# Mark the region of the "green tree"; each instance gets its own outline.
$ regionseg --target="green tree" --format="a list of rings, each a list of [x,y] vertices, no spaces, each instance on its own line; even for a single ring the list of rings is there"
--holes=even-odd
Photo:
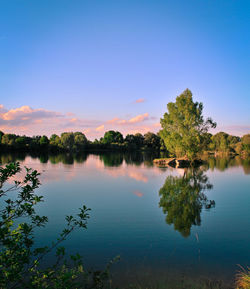
[[[227,140],[229,136],[228,134],[223,132],[218,132],[220,133],[217,133],[211,137],[211,140],[213,144],[214,149],[217,151],[226,152],[228,148],[228,145]]]
[[[47,148],[49,144],[49,140],[47,136],[45,135],[44,135],[40,138],[40,142],[39,142],[41,147],[43,148]]]
[[[52,134],[49,140],[49,144],[52,151],[56,151],[56,150],[60,149],[61,144],[61,140],[59,136],[55,134]]]
[[[238,141],[239,143],[241,139],[239,138],[241,137],[230,135],[228,137],[228,142],[230,145],[234,145],[238,143]]]
[[[160,150],[161,143],[160,142],[160,137],[157,135],[151,132],[146,132],[148,133],[144,134],[144,145],[146,149],[148,149],[158,151]]]
[[[18,149],[24,149],[28,143],[29,142],[27,137],[25,136],[17,136],[17,138],[15,140],[15,144]]]
[[[76,151],[79,151],[85,148],[88,142],[88,141],[85,135],[81,132],[75,132],[74,135],[74,147]]]
[[[127,134],[124,141],[128,143],[128,144],[132,144],[135,143],[135,136],[132,134]]]
[[[242,139],[242,143],[243,149],[246,153],[250,154],[250,134],[247,134],[243,136]]]
[[[136,140],[134,139],[136,139],[134,135],[132,134],[128,134],[124,140],[125,143],[129,149],[135,149],[137,148],[136,144]]]
[[[15,141],[17,137],[15,134],[4,134],[1,139],[2,143],[3,144],[9,146],[13,146],[15,145]]]
[[[211,118],[204,120],[202,113],[203,107],[203,103],[193,102],[192,95],[191,91],[187,88],[183,93],[176,98],[176,102],[170,102],[167,106],[168,112],[165,113],[163,118],[160,120],[162,128],[160,135],[164,142],[167,149],[170,153],[179,157],[182,156],[186,156],[191,159],[194,159],[197,153],[201,151],[204,145],[204,134],[207,133],[210,127],[215,128],[217,124],[213,122]]]
[[[0,131],[0,145],[2,141],[2,137],[4,134],[4,132]]]
[[[142,134],[138,133],[134,134],[136,135],[130,134],[128,134],[125,139],[126,140],[124,140],[127,145],[129,149],[141,149],[139,148],[143,147],[144,143],[144,136]]]
[[[137,133],[133,136],[135,136],[135,143],[138,148],[141,148],[143,146],[144,142],[144,137],[141,133]]]
[[[46,216],[41,216],[36,213],[36,205],[43,201],[43,197],[36,195],[35,190],[39,187],[40,183],[38,178],[39,174],[36,170],[26,168],[26,174],[23,181],[15,181],[14,176],[21,171],[19,163],[12,163],[0,168],[0,200],[1,204],[0,219],[0,288],[38,289],[51,288],[60,288],[64,289],[77,288],[107,288],[108,271],[108,267],[103,271],[90,271],[85,269],[81,261],[81,257],[77,254],[70,257],[70,263],[65,257],[65,249],[59,245],[76,229],[81,228],[86,229],[89,216],[88,210],[84,205],[80,210],[79,214],[75,217],[71,215],[66,217],[66,226],[57,240],[49,246],[40,247],[36,248],[34,241],[34,232],[40,227],[45,226],[48,220]],[[55,264],[49,267],[45,268],[40,267],[40,263],[52,250],[56,250],[56,260]],[[12,192],[12,196],[8,195]]]
[[[204,133],[203,136],[203,145],[202,150],[205,151],[210,150],[210,147],[212,135],[211,133]]]
[[[40,148],[40,142],[41,136],[33,136],[30,142],[30,146],[31,150],[36,151],[38,151]]]
[[[71,132],[67,133],[69,132],[65,132],[61,134],[61,143],[63,148],[67,150],[71,150],[73,149],[74,141],[74,134]]]
[[[220,143],[219,150],[223,152],[226,152],[228,148],[227,138],[224,136],[222,136],[221,140],[220,138]]]
[[[242,139],[241,138],[243,144],[246,145],[250,145],[250,134],[247,134],[243,136]]]
[[[243,147],[242,142],[240,142],[236,144],[235,147],[235,151],[237,154],[241,154],[243,150]]]
[[[119,143],[119,144],[123,143],[123,136],[120,132],[111,130],[106,132],[105,133],[102,141],[104,144]]]

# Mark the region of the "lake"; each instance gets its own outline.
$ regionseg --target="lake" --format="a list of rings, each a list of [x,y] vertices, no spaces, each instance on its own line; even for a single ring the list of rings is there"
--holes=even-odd
[[[239,264],[244,267],[250,266],[250,160],[243,160],[239,158],[209,158],[206,164],[195,170],[154,167],[152,160],[154,155],[138,153],[129,154],[117,153],[104,153],[102,154],[85,154],[74,156],[68,154],[60,155],[49,155],[1,154],[0,159],[2,164],[16,160],[20,161],[21,165],[37,169],[41,174],[41,186],[37,192],[45,197],[45,202],[38,206],[39,213],[49,217],[49,222],[45,229],[39,229],[36,236],[38,246],[48,244],[55,239],[64,226],[64,216],[78,212],[78,208],[84,204],[91,209],[87,230],[76,230],[64,243],[68,252],[81,254],[86,265],[93,268],[103,268],[108,261],[119,255],[121,259],[112,268],[115,283],[121,286],[131,283],[147,284],[175,278],[203,278],[218,279],[230,284],[239,268]]]

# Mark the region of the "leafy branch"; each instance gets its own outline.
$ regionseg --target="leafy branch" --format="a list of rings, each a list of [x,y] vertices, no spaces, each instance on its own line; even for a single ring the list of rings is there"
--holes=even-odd
[[[56,241],[49,246],[35,248],[34,239],[34,232],[36,228],[45,226],[48,221],[47,216],[41,216],[37,214],[35,208],[37,204],[44,201],[43,197],[36,194],[35,191],[40,185],[39,177],[40,173],[35,170],[25,167],[25,175],[22,181],[14,180],[16,174],[21,172],[20,163],[12,163],[0,168],[0,200],[1,204],[0,217],[0,288],[102,288],[106,287],[109,277],[109,267],[116,259],[112,260],[103,271],[97,271],[85,270],[83,265],[81,256],[78,254],[70,256],[70,262],[66,259],[65,248],[59,246],[73,231],[79,228],[86,229],[90,209],[85,206],[79,209],[79,213],[75,217],[71,215],[66,216],[66,226],[62,231]],[[42,260],[46,263],[45,257],[53,250],[56,250],[56,260],[54,264],[44,269],[39,268]],[[13,195],[9,196],[10,192]]]

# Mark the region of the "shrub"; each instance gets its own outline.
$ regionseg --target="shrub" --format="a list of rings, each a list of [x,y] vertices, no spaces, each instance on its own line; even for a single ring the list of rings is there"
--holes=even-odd
[[[249,289],[250,287],[250,269],[249,267],[246,271],[243,267],[242,270],[242,271],[238,273],[238,275],[236,277],[236,289]]]
[[[107,282],[109,278],[109,267],[112,261],[109,263],[104,271],[89,271],[84,268],[81,258],[78,254],[70,256],[70,261],[65,258],[65,248],[60,246],[61,242],[65,240],[72,231],[78,228],[86,229],[89,216],[89,209],[85,206],[82,207],[76,217],[71,215],[66,217],[66,226],[57,239],[49,246],[36,248],[34,241],[34,229],[45,226],[48,221],[47,217],[38,215],[35,209],[37,204],[44,201],[42,196],[38,196],[34,191],[40,186],[39,173],[35,170],[25,167],[26,173],[22,181],[15,180],[15,175],[21,171],[19,163],[12,163],[0,168],[0,200],[1,204],[0,217],[0,288],[101,288],[106,288]],[[42,269],[40,265],[41,261],[46,264],[46,255],[54,249],[56,252],[56,261],[52,266]]]

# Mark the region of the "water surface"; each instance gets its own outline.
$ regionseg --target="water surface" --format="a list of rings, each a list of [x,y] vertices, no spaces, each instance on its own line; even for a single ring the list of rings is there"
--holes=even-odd
[[[49,217],[49,225],[37,232],[37,242],[44,245],[54,240],[64,226],[64,215],[77,213],[79,207],[84,204],[92,210],[87,230],[80,230],[73,233],[64,244],[68,251],[73,253],[78,252],[82,255],[86,265],[95,268],[102,268],[109,260],[118,255],[122,258],[113,268],[115,278],[121,282],[135,281],[146,276],[150,279],[156,279],[168,274],[198,276],[231,280],[238,269],[237,263],[245,267],[250,265],[250,162],[239,158],[229,159],[209,159],[207,164],[196,170],[191,170],[155,167],[152,162],[153,156],[145,154],[107,154],[84,154],[76,156],[67,155],[44,155],[38,156],[5,154],[0,156],[1,164],[18,159],[22,165],[36,169],[42,173],[41,177],[42,185],[38,190],[45,198],[45,202],[39,206],[39,213]]]

